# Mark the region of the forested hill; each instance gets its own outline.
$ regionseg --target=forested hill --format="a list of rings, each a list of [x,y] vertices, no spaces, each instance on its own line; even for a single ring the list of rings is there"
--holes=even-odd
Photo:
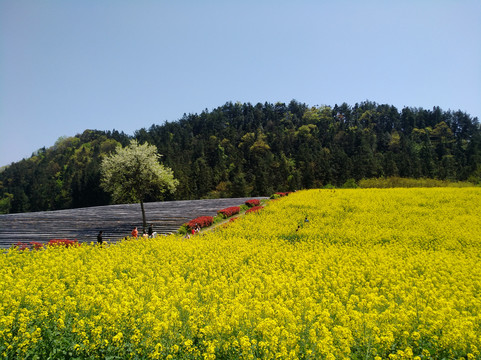
[[[176,193],[166,195],[170,200],[269,195],[273,192],[318,187],[328,184],[339,186],[349,180],[384,176],[421,177],[455,180],[479,181],[481,177],[481,129],[478,119],[460,111],[444,111],[437,107],[431,110],[405,107],[400,111],[393,106],[368,102],[352,105],[312,107],[292,100],[289,104],[279,103],[252,104],[228,103],[211,111],[187,115],[179,120],[136,131],[134,138],[156,145],[165,165],[171,167],[180,184]],[[110,204],[112,199],[99,187],[100,174],[99,168],[102,157],[113,150],[118,143],[125,145],[131,140],[125,133],[87,130],[82,134],[72,137],[59,139],[53,147],[40,149],[32,157],[6,167],[0,174],[0,212],[22,212]]]

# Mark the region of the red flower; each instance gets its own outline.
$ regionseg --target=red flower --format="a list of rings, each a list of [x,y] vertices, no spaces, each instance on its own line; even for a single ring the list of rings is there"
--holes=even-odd
[[[186,226],[190,229],[192,229],[197,225],[201,228],[207,227],[213,224],[213,217],[211,216],[201,216],[189,221]]]
[[[258,206],[260,205],[260,201],[257,199],[250,199],[252,200],[248,200],[244,203],[248,206],[252,208],[253,207]]]
[[[217,214],[221,214],[225,217],[227,218],[239,213],[240,211],[240,207],[238,206],[232,206],[234,207],[230,207],[217,211]]]
[[[16,243],[15,245],[18,249],[16,250],[22,251],[27,250],[29,249],[28,245],[21,242]]]
[[[43,248],[44,244],[43,243],[35,242],[30,242],[31,245],[33,249],[38,250],[42,248]]]
[[[77,241],[78,240],[59,239],[52,239],[46,244],[49,246],[63,246],[68,247],[73,246],[77,246],[79,245]]]

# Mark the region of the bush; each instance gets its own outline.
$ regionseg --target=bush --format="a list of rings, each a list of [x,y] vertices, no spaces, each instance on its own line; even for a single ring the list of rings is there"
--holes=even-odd
[[[353,178],[350,178],[343,184],[342,188],[349,189],[347,188],[353,189],[358,188],[358,186]]]
[[[44,246],[44,244],[42,243],[33,241],[28,244],[21,242],[16,243],[14,246],[17,250],[21,251],[28,250],[39,250],[43,248]]]
[[[244,203],[249,207],[251,208],[257,206],[261,205],[260,204],[260,201],[257,199],[250,199],[252,200],[248,200]]]
[[[189,221],[186,226],[190,229],[192,229],[197,225],[201,228],[207,227],[212,225],[214,220],[215,219],[211,216],[201,216]]]
[[[213,224],[216,224],[221,222],[226,218],[221,214],[219,214],[213,217]]]
[[[230,207],[217,211],[217,213],[218,215],[222,215],[224,218],[228,218],[240,212],[240,207],[238,206],[232,206],[234,207]]]
[[[270,197],[270,199],[278,199],[278,198],[287,196],[292,192],[277,192],[273,194]]]
[[[28,245],[29,244],[21,243],[23,242],[19,242],[14,245],[14,246],[17,250],[21,251],[28,250],[30,249]]]
[[[77,241],[78,240],[59,239],[53,239],[49,241],[48,240],[47,246],[62,246],[66,247],[77,246],[79,245]]]
[[[185,224],[184,224],[178,229],[178,233],[182,235],[183,235],[187,234],[189,230],[188,225],[186,222]]]
[[[39,250],[39,249],[43,248],[44,244],[39,242],[30,242],[31,247],[35,250]]]

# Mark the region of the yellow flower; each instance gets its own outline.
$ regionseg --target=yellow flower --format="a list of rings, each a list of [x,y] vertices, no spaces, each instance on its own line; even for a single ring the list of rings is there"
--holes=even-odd
[[[123,336],[122,332],[118,332],[112,339],[113,342],[116,343],[121,342],[123,340]]]
[[[303,355],[312,358],[350,358],[352,353],[370,344],[373,357],[391,352],[391,359],[414,358],[422,338],[434,348],[452,349],[453,355],[469,353],[466,358],[478,358],[481,330],[474,325],[481,322],[481,300],[478,295],[481,272],[481,188],[453,189],[360,189],[299,191],[269,204],[255,216],[245,216],[223,228],[187,240],[177,236],[159,237],[147,242],[126,241],[104,248],[87,245],[68,249],[54,248],[26,253],[9,251],[0,255],[0,343],[11,350],[32,351],[51,329],[77,338],[76,351],[119,351],[125,341],[133,347],[132,353],[141,358],[162,357],[170,350],[171,357],[179,357],[210,358],[218,351],[240,359],[253,357],[294,359]],[[419,357],[430,358],[430,353],[425,348]],[[303,224],[301,231],[296,231],[299,223]],[[200,345],[194,346],[194,336]]]
[[[422,355],[425,357],[429,357],[431,356],[429,350],[425,349],[422,350]]]

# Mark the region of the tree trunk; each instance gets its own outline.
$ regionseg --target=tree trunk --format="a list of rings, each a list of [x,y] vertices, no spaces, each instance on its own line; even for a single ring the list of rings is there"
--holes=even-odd
[[[143,232],[145,232],[146,228],[146,217],[145,213],[144,204],[142,200],[140,202],[142,214],[143,222]]]

